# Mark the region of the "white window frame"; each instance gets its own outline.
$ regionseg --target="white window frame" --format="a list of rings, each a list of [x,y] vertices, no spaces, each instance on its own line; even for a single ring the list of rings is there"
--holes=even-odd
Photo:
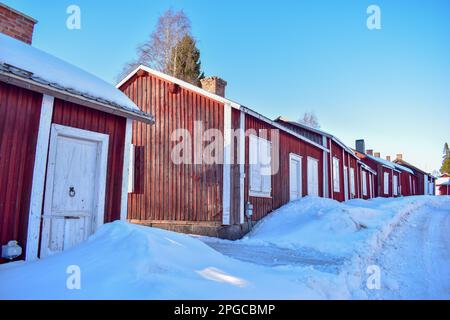
[[[383,190],[385,195],[388,195],[389,193],[389,179],[390,173],[386,172],[385,171],[383,175],[384,181],[384,190]]]
[[[355,169],[352,167],[349,168],[350,187],[350,192],[353,197],[356,196],[355,179]]]
[[[340,159],[336,157],[333,157],[333,191],[336,192],[340,192],[340,174],[339,170],[340,166]]]
[[[368,195],[367,192],[367,172],[363,170],[362,173],[362,190],[363,196],[367,196]]]
[[[255,135],[249,135],[249,168],[250,166],[249,175],[250,176],[249,183],[249,195],[255,197],[263,197],[270,198],[272,193],[272,146],[271,141]],[[261,153],[260,148],[264,145],[268,145],[269,148],[268,153],[270,165],[261,163],[262,159],[260,159]],[[253,176],[255,172],[259,172],[259,185],[253,185]],[[256,153],[257,155],[255,160],[254,155],[255,150],[252,150],[255,142],[257,147]],[[270,175],[262,174],[262,171],[270,171]],[[264,185],[265,181],[268,185],[268,188],[264,189]],[[256,165],[256,168],[251,167]]]

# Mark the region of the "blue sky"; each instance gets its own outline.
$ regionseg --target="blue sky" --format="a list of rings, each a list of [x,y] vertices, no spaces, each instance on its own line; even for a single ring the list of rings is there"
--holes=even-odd
[[[217,75],[228,81],[227,96],[272,118],[281,115],[296,120],[306,111],[313,111],[319,119],[322,129],[334,134],[350,146],[354,145],[354,139],[365,138],[367,147],[381,152],[383,156],[403,153],[405,159],[429,171],[440,168],[443,143],[450,140],[450,1],[442,0],[419,1],[409,0],[355,0],[249,1],[163,0],[93,1],[83,0],[61,1],[6,0],[5,3],[40,20],[35,30],[34,45],[99,76],[112,83],[125,62],[135,57],[136,46],[146,40],[153,29],[159,16],[168,8],[183,9],[192,21],[193,35],[197,38],[202,57],[202,65],[207,75]],[[67,18],[66,9],[71,3],[81,7],[82,30],[68,30],[64,24]],[[366,26],[366,9],[371,3],[381,7],[382,30],[368,30]]]

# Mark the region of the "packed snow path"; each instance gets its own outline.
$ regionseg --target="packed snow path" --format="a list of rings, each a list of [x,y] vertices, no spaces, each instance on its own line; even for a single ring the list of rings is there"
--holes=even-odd
[[[225,255],[239,260],[269,267],[286,266],[310,266],[320,271],[338,274],[340,266],[344,263],[344,258],[323,253],[307,247],[295,249],[281,248],[274,245],[249,245],[234,241],[217,241],[216,239],[204,238],[203,241],[214,249]]]
[[[379,265],[381,269],[381,290],[371,290],[367,293],[371,299],[450,299],[450,208],[435,207],[432,211],[428,208],[422,208],[412,213],[401,226],[396,229],[388,239],[378,255],[374,257],[373,264]]]

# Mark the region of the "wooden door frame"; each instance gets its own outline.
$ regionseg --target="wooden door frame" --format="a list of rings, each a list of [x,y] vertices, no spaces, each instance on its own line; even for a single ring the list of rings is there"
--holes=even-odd
[[[303,190],[302,186],[303,182],[303,171],[302,173],[303,167],[302,160],[302,156],[299,155],[294,153],[289,153],[289,201],[293,201],[291,199],[291,180],[290,182],[291,176],[291,160],[293,160],[298,161],[299,165],[299,189],[298,191],[299,197],[298,199],[302,198],[303,194]]]
[[[96,180],[95,191],[97,195],[94,199],[94,212],[95,221],[92,229],[97,230],[104,222],[106,186],[107,166],[108,155],[109,135],[91,131],[55,124],[52,124],[50,137],[48,161],[46,176],[45,193],[44,204],[42,218],[43,220],[41,233],[41,242],[40,257],[45,256],[46,245],[49,239],[49,224],[45,224],[45,215],[51,215],[51,207],[53,199],[53,187],[57,149],[57,139],[61,136],[77,139],[95,142],[99,144],[97,151],[97,165],[98,179]]]

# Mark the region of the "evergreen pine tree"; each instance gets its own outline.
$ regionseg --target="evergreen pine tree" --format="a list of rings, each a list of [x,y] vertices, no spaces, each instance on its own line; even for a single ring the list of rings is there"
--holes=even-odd
[[[441,174],[447,173],[450,174],[450,157],[447,157],[443,162],[443,163],[440,170]]]
[[[444,145],[443,156],[444,161],[445,159],[450,157],[450,149],[447,142]]]
[[[175,77],[182,80],[198,86],[201,79],[205,76],[201,70],[200,52],[196,46],[196,42],[191,36],[186,34],[178,43],[172,50],[172,56],[171,60],[169,64],[170,73]]]

